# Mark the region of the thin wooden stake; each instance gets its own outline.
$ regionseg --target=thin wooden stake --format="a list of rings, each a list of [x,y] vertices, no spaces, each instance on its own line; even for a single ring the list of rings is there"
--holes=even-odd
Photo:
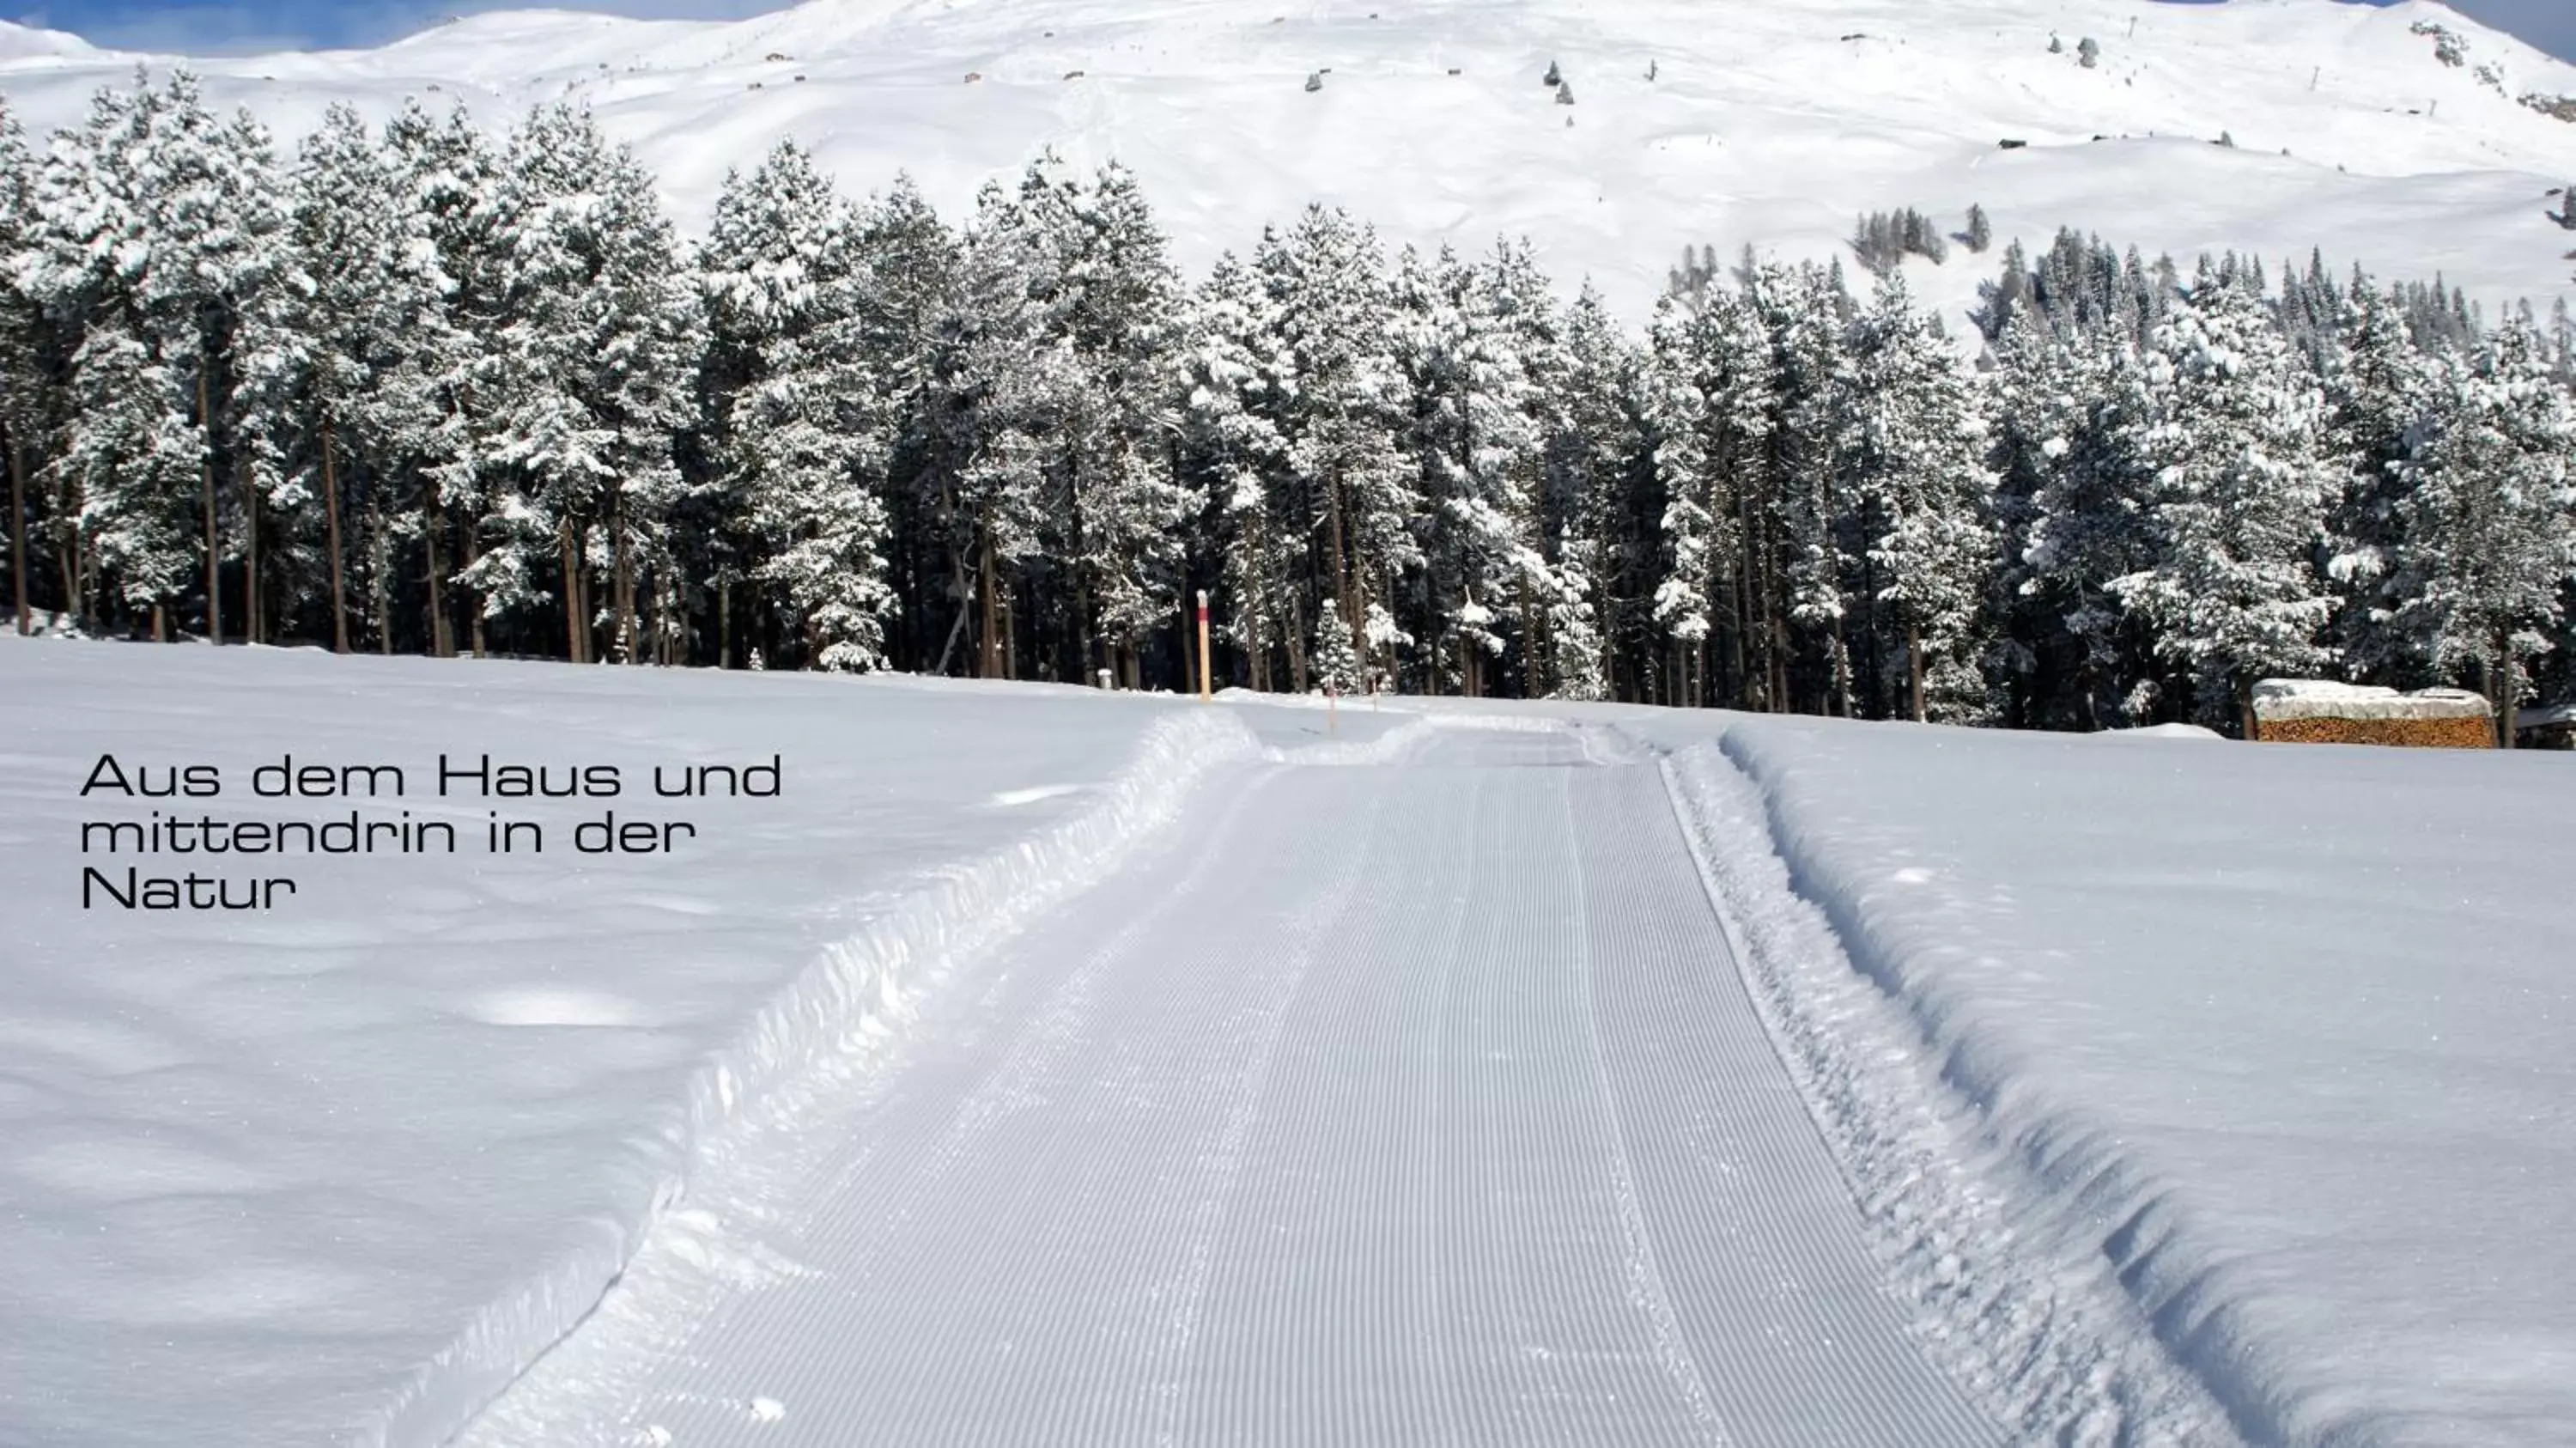
[[[1210,702],[1212,698],[1209,650],[1209,621],[1207,592],[1199,589],[1196,595],[1196,617],[1198,652],[1199,698],[1202,703]]]

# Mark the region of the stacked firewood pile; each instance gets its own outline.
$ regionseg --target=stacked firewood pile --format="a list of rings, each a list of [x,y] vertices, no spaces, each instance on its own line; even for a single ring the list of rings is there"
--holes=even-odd
[[[2492,707],[2483,696],[2460,689],[2430,689],[2407,694],[2385,688],[2305,680],[2266,680],[2254,690],[2255,738],[2263,742],[2334,743],[2440,748],[2491,748],[2496,742]]]

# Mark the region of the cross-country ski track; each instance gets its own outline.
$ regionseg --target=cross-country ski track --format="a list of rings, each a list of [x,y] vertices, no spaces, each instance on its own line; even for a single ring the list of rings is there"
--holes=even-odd
[[[1652,759],[1591,732],[1435,729],[1392,763],[1231,765],[1202,785],[1178,825],[1108,880],[1037,920],[925,999],[893,1048],[837,1108],[805,1115],[798,1180],[734,1195],[746,1217],[659,1232],[600,1309],[477,1420],[467,1443],[769,1445],[1118,1443],[1987,1444],[2005,1439],[1919,1351],[1843,1177],[1746,995]]]

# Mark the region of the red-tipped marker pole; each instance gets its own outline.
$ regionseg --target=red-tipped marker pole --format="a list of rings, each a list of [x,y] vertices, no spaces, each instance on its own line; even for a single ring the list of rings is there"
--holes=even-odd
[[[1196,615],[1198,656],[1199,696],[1202,703],[1210,702],[1212,696],[1209,650],[1209,624],[1208,597],[1205,589],[1196,592]]]

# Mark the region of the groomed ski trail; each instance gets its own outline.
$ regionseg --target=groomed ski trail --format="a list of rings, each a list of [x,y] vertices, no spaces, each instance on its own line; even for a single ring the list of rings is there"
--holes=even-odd
[[[1703,1444],[1934,1448],[2004,1440],[1914,1345],[1841,1172],[1774,1049],[1725,945],[1656,764],[1573,733],[1439,728],[1390,761],[1235,764],[1214,770],[1180,824],[1111,879],[1041,917],[923,1007],[878,1074],[805,1125],[834,1143],[800,1179],[711,1197],[639,1257],[599,1311],[476,1422],[465,1444],[816,1448],[879,1444]]]

